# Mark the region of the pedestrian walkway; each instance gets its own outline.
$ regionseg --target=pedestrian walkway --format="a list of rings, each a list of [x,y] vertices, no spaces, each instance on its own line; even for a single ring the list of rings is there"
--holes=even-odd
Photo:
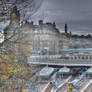
[[[50,84],[48,83],[42,91],[43,92],[51,92]]]
[[[72,77],[73,76],[69,76],[63,83],[58,86],[56,90],[52,90],[51,92],[57,92],[59,88],[60,89],[62,86],[63,88],[63,85],[69,81]]]
[[[65,66],[63,65],[70,66],[92,66],[92,60],[71,60],[61,59],[57,59],[53,58],[55,59],[51,58],[46,58],[48,59],[44,58],[37,58],[39,59],[32,58],[34,59],[28,58],[28,62],[29,64],[42,65],[52,65]]]
[[[91,82],[92,84],[92,78],[85,86],[80,92],[84,92],[88,87],[90,84]]]

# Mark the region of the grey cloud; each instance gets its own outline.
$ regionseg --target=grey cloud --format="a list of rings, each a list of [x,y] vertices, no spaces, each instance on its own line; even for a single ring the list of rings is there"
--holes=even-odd
[[[44,19],[44,21],[51,21],[51,22],[55,21],[58,27],[62,29],[63,29],[64,23],[68,23],[69,27],[69,31],[70,30],[73,32],[77,32],[84,33],[82,32],[86,33],[85,32],[87,33],[87,31],[91,33],[92,33],[92,0],[44,0],[44,2],[42,6],[38,12],[37,12],[33,18],[33,20],[37,21],[39,19]]]

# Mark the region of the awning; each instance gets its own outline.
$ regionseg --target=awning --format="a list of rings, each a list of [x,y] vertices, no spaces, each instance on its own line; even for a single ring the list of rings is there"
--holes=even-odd
[[[69,74],[70,72],[70,68],[64,67],[65,68],[61,68],[58,72],[58,74]]]

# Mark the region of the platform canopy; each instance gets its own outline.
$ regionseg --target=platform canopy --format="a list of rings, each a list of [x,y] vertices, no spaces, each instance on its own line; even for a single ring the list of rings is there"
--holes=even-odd
[[[58,72],[58,74],[69,74],[70,72],[70,68],[65,67],[61,68]]]
[[[43,68],[39,73],[39,76],[44,77],[50,77],[50,75],[54,72],[54,68],[48,67]]]
[[[92,68],[89,68],[86,72],[86,74],[92,74]]]

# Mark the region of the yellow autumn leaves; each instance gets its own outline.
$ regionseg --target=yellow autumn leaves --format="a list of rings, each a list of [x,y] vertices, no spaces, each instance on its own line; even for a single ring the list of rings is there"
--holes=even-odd
[[[0,77],[1,80],[5,80],[9,78],[10,74],[14,73],[12,74],[14,74],[18,72],[22,73],[20,72],[22,72],[22,68],[14,68],[14,70],[12,66],[11,66],[7,68],[7,70],[6,74],[4,70],[4,75],[3,73]]]
[[[11,54],[12,55],[8,55],[0,56],[0,63],[6,62],[18,62],[18,61],[17,57]],[[13,61],[12,60],[11,56],[12,58],[13,56]]]
[[[2,72],[2,74],[8,73],[12,73],[15,72],[13,73],[18,72],[22,72],[23,69],[20,67],[7,66],[6,64],[2,64],[0,65]]]
[[[22,68],[21,67],[15,68],[14,69],[11,65],[9,68],[8,66],[8,71],[9,73],[13,73],[22,72]]]
[[[20,75],[23,70],[22,67],[18,64],[18,60],[17,57],[12,54],[10,55],[6,55],[0,56],[0,72],[2,75],[0,77],[1,80],[7,80],[12,73],[15,74],[19,72],[20,72]]]
[[[0,79],[5,80],[9,78],[9,75],[2,75],[1,77],[0,75]]]
[[[5,56],[7,55],[3,56],[0,56],[0,63],[2,63],[4,61],[10,61],[10,60],[9,56]]]

